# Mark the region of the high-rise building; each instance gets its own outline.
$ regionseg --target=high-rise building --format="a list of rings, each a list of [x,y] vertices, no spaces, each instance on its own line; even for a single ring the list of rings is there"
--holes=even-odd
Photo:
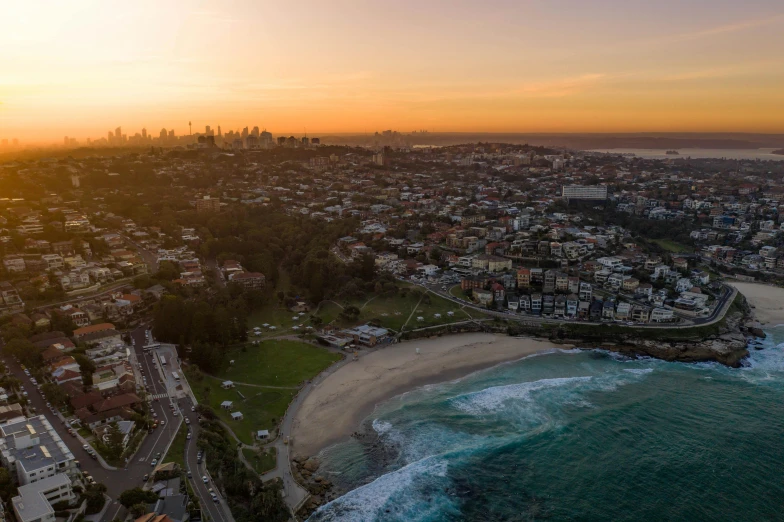
[[[564,185],[562,188],[562,197],[567,199],[588,200],[606,200],[608,192],[607,186],[601,185],[572,185],[568,186]]]
[[[162,128],[159,134],[159,136],[160,140],[165,141],[167,137],[167,130],[164,128]]]
[[[168,137],[171,139],[175,138],[175,133],[174,129],[170,129],[168,133]]]
[[[260,133],[259,128],[258,126],[254,126],[250,134],[255,137],[259,137]]]
[[[198,213],[203,213],[220,212],[220,198],[212,198],[209,196],[204,196],[203,198],[195,201],[195,206]]]
[[[117,127],[115,131],[115,137],[118,141],[122,141],[122,132],[121,127]]]
[[[218,137],[222,137],[221,126],[219,125],[217,129],[218,129],[217,132]]]
[[[112,131],[108,131],[107,136],[107,141],[109,145],[113,144],[114,140],[114,134]]]
[[[318,138],[312,138],[311,141],[311,143],[313,146],[320,145],[320,139]]]
[[[69,138],[70,137],[66,136],[64,138],[64,146],[68,146],[70,142],[69,143]]]
[[[242,140],[246,139],[249,134],[249,131],[247,126],[243,128],[241,135]]]
[[[148,138],[147,133],[147,132],[146,128],[143,128],[142,131],[142,137],[145,141]]]
[[[303,146],[304,147],[308,147],[310,143],[310,141],[308,137],[306,136],[300,139]]]
[[[272,134],[266,131],[261,131],[260,138],[260,147],[267,149],[272,147],[274,143]]]
[[[211,134],[211,129],[210,125],[206,125],[205,128],[205,135],[210,136]]]

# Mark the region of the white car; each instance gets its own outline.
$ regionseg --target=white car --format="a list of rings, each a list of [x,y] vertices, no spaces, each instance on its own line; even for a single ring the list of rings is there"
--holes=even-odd
[[[205,474],[202,478],[204,484],[208,484],[209,482],[209,481],[206,475]]]

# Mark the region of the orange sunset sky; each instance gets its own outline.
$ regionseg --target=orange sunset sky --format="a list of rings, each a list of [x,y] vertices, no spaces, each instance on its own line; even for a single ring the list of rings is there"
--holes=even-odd
[[[119,125],[130,135],[144,127],[156,135],[162,126],[187,134],[189,119],[200,132],[206,124],[226,130],[256,125],[276,133],[370,132],[389,128],[397,130],[539,132],[707,131],[784,132],[784,4],[779,0],[667,0],[655,2],[630,0],[465,1],[255,1],[143,0],[132,2],[80,0],[57,1],[31,0],[4,3],[0,28],[0,137],[32,142],[61,141],[63,136],[99,138]]]

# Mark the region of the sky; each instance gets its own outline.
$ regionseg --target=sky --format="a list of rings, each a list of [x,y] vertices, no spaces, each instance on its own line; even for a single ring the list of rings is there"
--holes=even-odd
[[[516,0],[398,0],[394,2],[370,0],[223,1],[184,0],[29,0],[4,3],[0,24],[0,138],[18,138],[24,142],[62,141],[62,136],[99,138],[120,125],[130,136],[144,127],[156,136],[162,127],[186,134],[191,120],[195,132],[220,125],[224,131],[257,125],[276,134],[370,132],[392,129],[407,132],[424,128],[432,132],[634,132],[673,131],[784,132],[784,3],[780,0]]]

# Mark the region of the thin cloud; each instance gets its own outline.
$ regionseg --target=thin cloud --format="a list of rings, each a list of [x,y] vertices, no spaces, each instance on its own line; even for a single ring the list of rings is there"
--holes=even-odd
[[[702,39],[722,35],[736,33],[771,25],[784,21],[784,13],[780,13],[764,18],[752,19],[691,32],[672,35],[654,39],[644,43],[677,43]]]

